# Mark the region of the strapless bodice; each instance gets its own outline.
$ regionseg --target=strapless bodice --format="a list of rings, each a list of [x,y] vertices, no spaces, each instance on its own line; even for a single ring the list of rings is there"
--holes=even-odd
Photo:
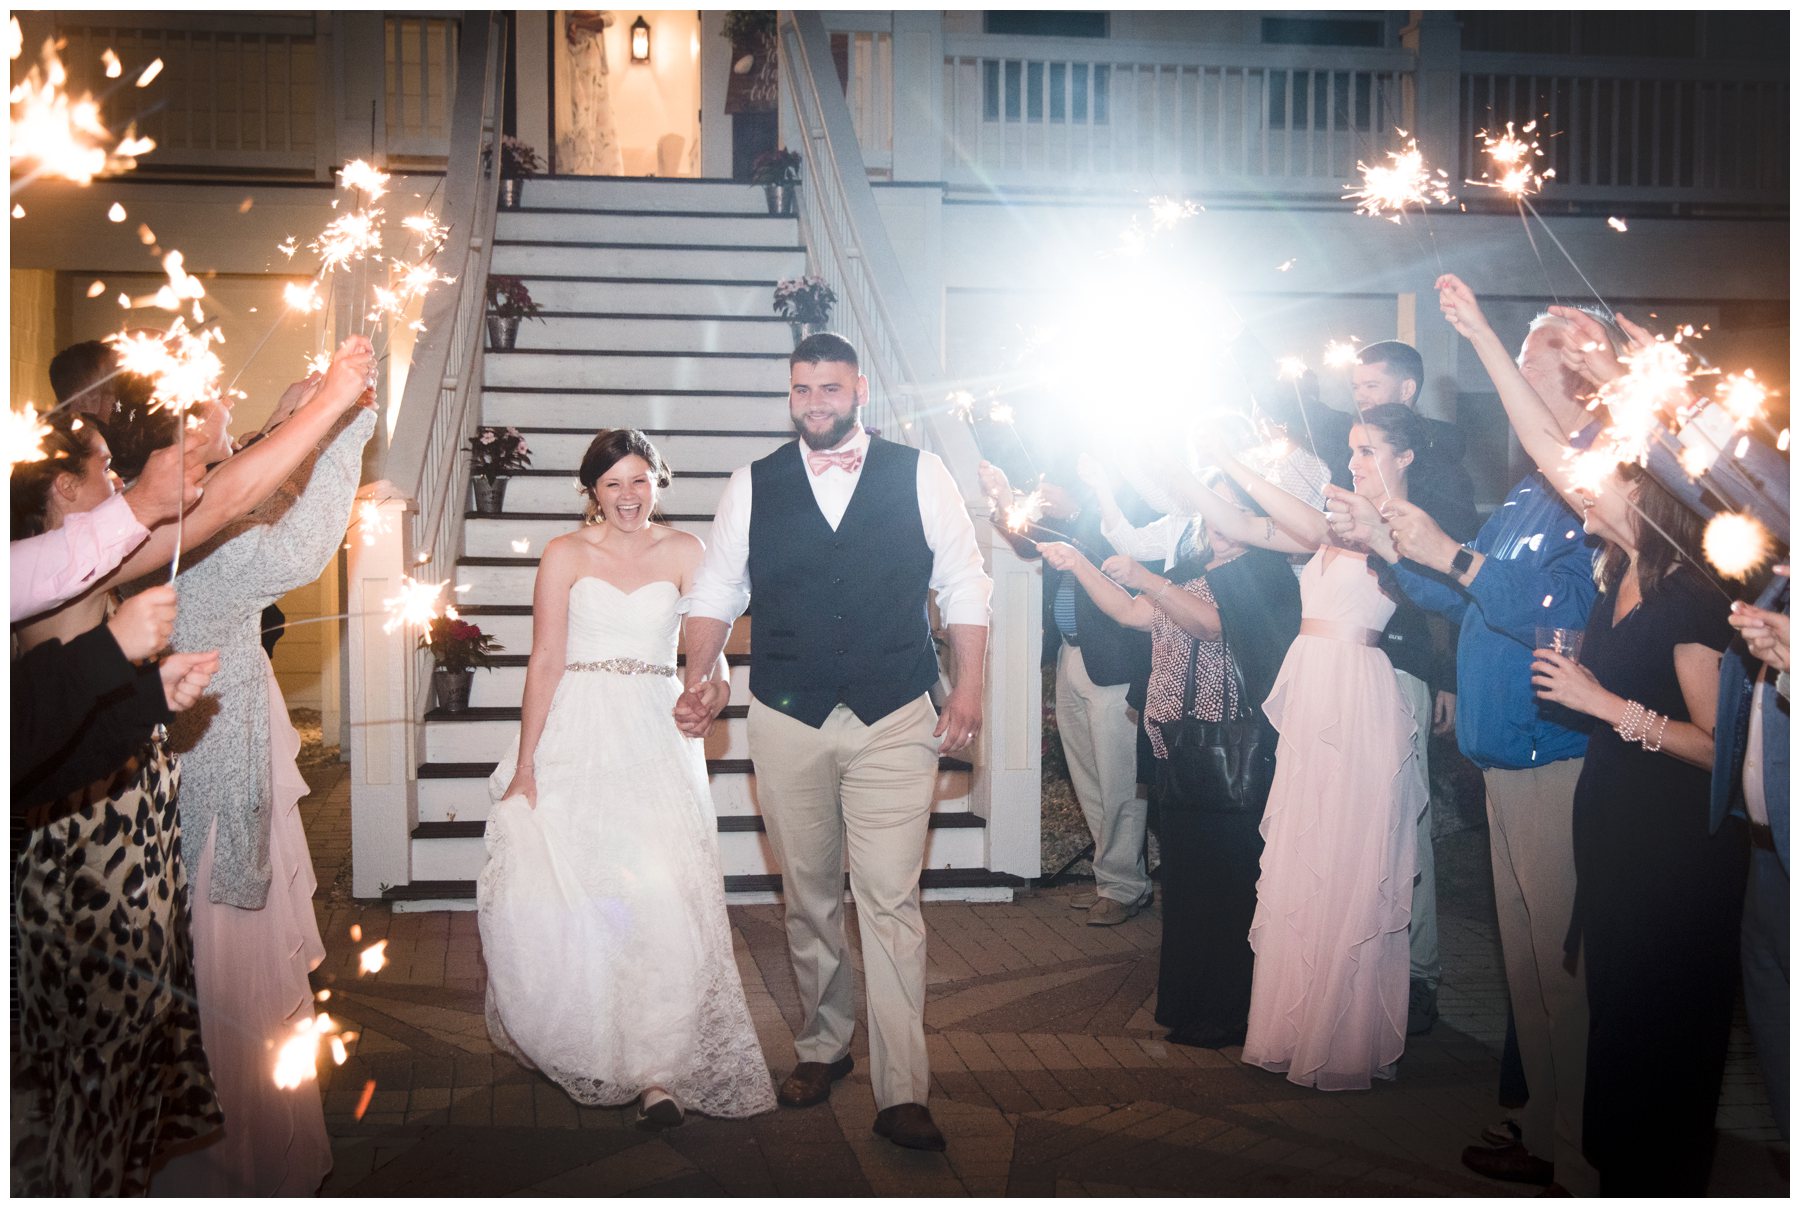
[[[681,596],[677,584],[664,580],[654,581],[627,593],[602,578],[587,576],[577,580],[570,590],[565,661],[573,663],[625,658],[663,666],[675,665],[680,616],[676,606]]]

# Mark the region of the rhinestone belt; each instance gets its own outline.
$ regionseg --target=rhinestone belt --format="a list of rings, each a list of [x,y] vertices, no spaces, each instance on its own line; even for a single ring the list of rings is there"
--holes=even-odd
[[[677,668],[673,666],[657,665],[630,658],[613,658],[604,660],[570,663],[566,665],[565,670],[585,672],[602,671],[628,675],[657,675],[671,677],[677,676]]]

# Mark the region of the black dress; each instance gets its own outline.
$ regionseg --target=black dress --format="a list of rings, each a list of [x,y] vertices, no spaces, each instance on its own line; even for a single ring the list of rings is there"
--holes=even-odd
[[[1242,674],[1245,691],[1237,701],[1223,682],[1195,686],[1194,700],[1208,692],[1236,714],[1253,713],[1265,728],[1263,750],[1271,755],[1257,778],[1252,809],[1221,809],[1208,802],[1173,800],[1164,776],[1157,779],[1157,832],[1160,841],[1163,927],[1155,1017],[1173,1043],[1215,1048],[1241,1044],[1245,1037],[1255,958],[1247,937],[1256,906],[1256,884],[1260,871],[1262,806],[1273,778],[1275,735],[1259,713],[1282,659],[1298,630],[1300,609],[1297,583],[1285,558],[1256,549],[1205,574],[1201,589],[1198,557],[1171,570],[1170,577],[1192,593],[1212,597],[1222,617],[1225,658]],[[1175,682],[1162,687],[1186,698],[1190,650],[1171,625],[1159,624],[1152,637],[1163,636],[1164,677],[1173,669]],[[1195,708],[1192,715],[1222,716],[1216,708]]]
[[[1574,840],[1578,887],[1572,941],[1584,946],[1590,1017],[1583,1150],[1599,1172],[1604,1195],[1703,1195],[1711,1162],[1715,1119],[1738,976],[1738,931],[1747,867],[1747,835],[1742,818],[1728,819],[1716,834],[1708,834],[1710,772],[1669,755],[1624,742],[1610,726],[1594,729],[1574,801]],[[1697,643],[1722,652],[1731,637],[1726,601],[1685,567],[1614,626],[1612,594],[1602,591],[1589,620],[1581,660],[1608,690],[1679,722],[1690,721],[1676,675],[1672,651],[1679,644]]]

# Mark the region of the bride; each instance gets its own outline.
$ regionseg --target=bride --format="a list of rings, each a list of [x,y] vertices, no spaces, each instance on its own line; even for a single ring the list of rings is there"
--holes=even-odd
[[[671,717],[681,687],[675,669],[679,615],[704,548],[696,537],[650,521],[670,471],[641,431],[615,430],[599,433],[583,457],[578,480],[590,501],[588,526],[552,540],[543,551],[534,589],[533,640],[523,699],[518,753],[502,758],[489,783],[496,802],[486,827],[487,862],[478,881],[479,926],[489,978],[485,1014],[496,1046],[547,1074],[583,1105],[618,1105],[639,1098],[638,1124],[651,1129],[679,1125],[686,1107],[712,1116],[742,1118],[774,1108],[775,1099],[734,960],[701,740],[681,735]],[[722,673],[707,688],[728,697],[729,677]]]

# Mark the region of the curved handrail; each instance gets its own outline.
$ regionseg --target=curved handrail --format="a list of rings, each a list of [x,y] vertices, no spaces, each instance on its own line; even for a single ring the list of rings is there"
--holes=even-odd
[[[889,437],[928,448],[941,457],[971,502],[981,499],[975,468],[981,456],[966,425],[949,418],[937,349],[915,306],[868,180],[867,171],[830,52],[829,37],[818,12],[781,11],[779,18],[783,104],[802,135],[800,149],[807,166],[804,187],[797,190],[799,217],[815,273],[830,283],[843,308],[833,324],[857,345],[871,383],[871,418]]]

